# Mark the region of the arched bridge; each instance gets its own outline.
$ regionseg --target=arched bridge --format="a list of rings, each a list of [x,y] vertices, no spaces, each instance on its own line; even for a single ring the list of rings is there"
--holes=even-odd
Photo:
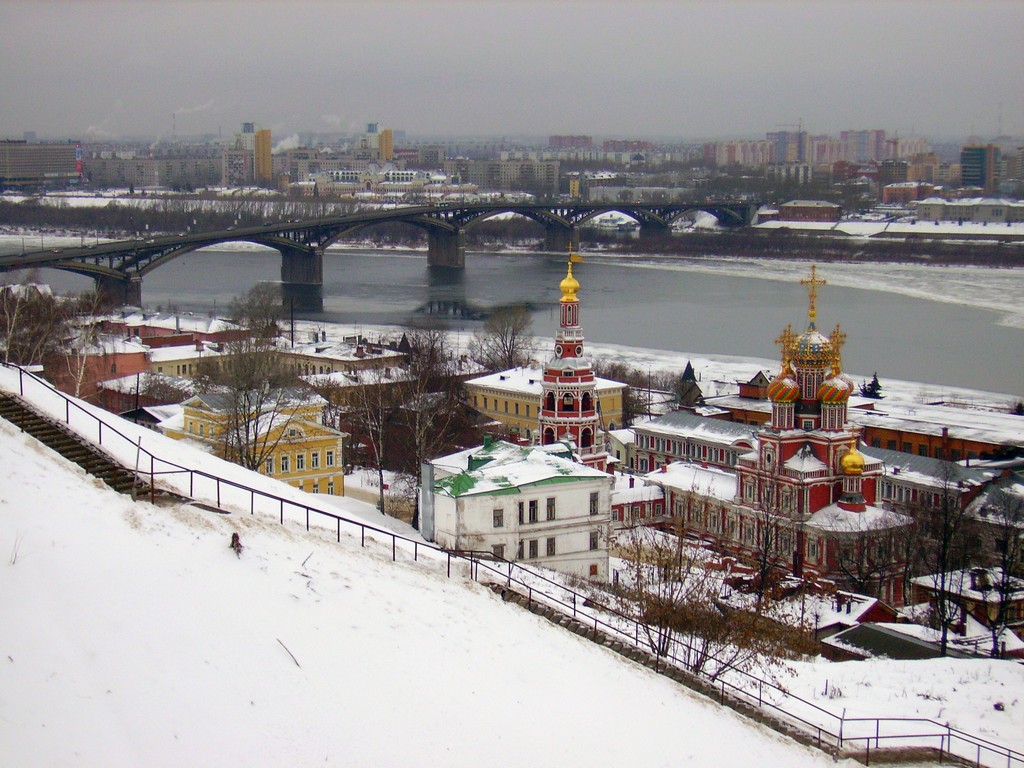
[[[675,221],[698,210],[713,214],[724,227],[749,225],[757,205],[753,203],[577,204],[483,203],[407,206],[306,220],[273,221],[257,226],[114,242],[81,247],[47,249],[0,257],[0,272],[39,267],[50,267],[92,277],[100,290],[119,303],[141,305],[141,285],[145,274],[182,255],[201,248],[234,241],[251,242],[275,248],[282,253],[281,279],[283,299],[304,310],[322,310],[323,252],[329,245],[361,229],[385,222],[403,222],[423,228],[428,234],[428,265],[461,269],[465,264],[465,231],[475,223],[502,213],[518,213],[545,226],[545,250],[561,251],[578,246],[578,226],[604,213],[617,212],[638,220],[642,235],[667,232]]]

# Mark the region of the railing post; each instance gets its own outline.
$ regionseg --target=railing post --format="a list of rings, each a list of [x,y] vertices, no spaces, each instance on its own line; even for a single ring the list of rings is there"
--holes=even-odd
[[[217,507],[220,508],[221,506],[221,495],[220,480],[219,476],[216,480],[216,491]]]
[[[360,525],[361,531],[361,547],[365,547],[365,530],[366,530],[364,525]]]
[[[445,554],[447,554],[447,577],[450,578],[451,576],[451,554],[450,552]]]
[[[309,509],[307,506],[305,510],[306,523],[306,527],[307,533],[309,530]]]
[[[279,507],[280,519],[280,524],[283,525],[284,521],[284,500],[280,499]]]
[[[66,424],[70,425],[70,400],[65,397],[65,420]]]
[[[21,397],[24,397],[24,370],[19,367],[19,393]]]
[[[418,559],[418,542],[414,542],[414,562],[419,560]]]
[[[397,542],[396,536],[392,533],[392,556],[393,562],[396,561],[396,540]]]
[[[337,530],[337,542],[340,543],[340,526],[341,520],[340,518],[336,518]]]

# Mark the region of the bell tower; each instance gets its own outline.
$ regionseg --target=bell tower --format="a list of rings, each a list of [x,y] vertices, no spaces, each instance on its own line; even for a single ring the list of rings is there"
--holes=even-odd
[[[570,253],[566,277],[558,284],[562,294],[559,304],[560,324],[555,338],[554,353],[545,367],[542,379],[542,396],[539,424],[542,446],[566,441],[571,443],[583,464],[607,472],[607,454],[600,440],[600,418],[595,378],[588,359],[584,355],[584,337],[580,322],[580,308],[577,294],[580,286],[572,271],[573,264],[584,261],[578,254]]]

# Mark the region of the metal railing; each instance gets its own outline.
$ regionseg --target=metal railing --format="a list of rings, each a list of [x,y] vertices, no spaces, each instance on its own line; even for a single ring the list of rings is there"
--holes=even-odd
[[[518,587],[525,592],[528,603],[541,602],[591,628],[595,637],[603,634],[651,654],[651,644],[644,639],[658,630],[528,566],[484,552],[446,550],[300,501],[251,487],[209,472],[167,461],[141,446],[141,438],[132,438],[104,420],[106,412],[86,406],[52,387],[49,383],[19,367],[3,363],[4,367],[18,371],[18,394],[25,400],[27,388],[40,398],[30,400],[38,407],[46,407],[40,400],[50,400],[50,416],[56,411],[71,430],[101,446],[126,468],[118,453],[136,452],[136,477],[147,480],[153,492],[158,478],[167,489],[195,500],[213,500],[217,506],[246,510],[252,515],[273,513],[282,525],[297,516],[309,532],[312,519],[323,518],[331,522],[339,543],[343,524],[359,529],[360,546],[366,547],[368,534],[390,545],[391,559],[397,562],[400,545],[417,562],[423,552],[445,564],[446,575],[451,578],[453,562],[465,565],[470,580]],[[857,752],[859,744],[868,763],[873,749],[900,747],[924,748],[974,762],[976,766],[1024,768],[1023,753],[928,718],[850,717],[835,713],[785,690],[780,686],[701,650],[682,639],[675,639],[668,653],[654,655],[658,672],[672,667],[692,677],[708,693],[714,692],[723,703],[727,697],[772,714],[805,732],[818,747]],[[713,662],[713,674],[692,671],[698,654]]]

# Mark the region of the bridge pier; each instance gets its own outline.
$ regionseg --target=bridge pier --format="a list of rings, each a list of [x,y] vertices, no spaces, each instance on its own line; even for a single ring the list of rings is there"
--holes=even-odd
[[[428,234],[428,267],[448,267],[461,269],[465,267],[465,235],[463,229],[452,231],[436,229],[431,229]]]
[[[639,231],[639,236],[642,241],[655,242],[663,240],[671,235],[671,228],[662,224],[646,222],[641,224]]]
[[[99,295],[112,304],[120,306],[126,305],[140,307],[142,306],[142,277],[135,275],[128,275],[121,277],[115,277],[102,275],[95,278],[95,290]]]
[[[299,248],[289,249],[279,248],[282,254],[281,269],[281,295],[283,305],[297,310],[318,312],[323,310],[323,252],[318,249],[313,250]]]
[[[571,249],[575,251],[579,251],[579,232],[576,227],[566,228],[559,225],[550,225],[545,227],[544,251],[565,253]]]

